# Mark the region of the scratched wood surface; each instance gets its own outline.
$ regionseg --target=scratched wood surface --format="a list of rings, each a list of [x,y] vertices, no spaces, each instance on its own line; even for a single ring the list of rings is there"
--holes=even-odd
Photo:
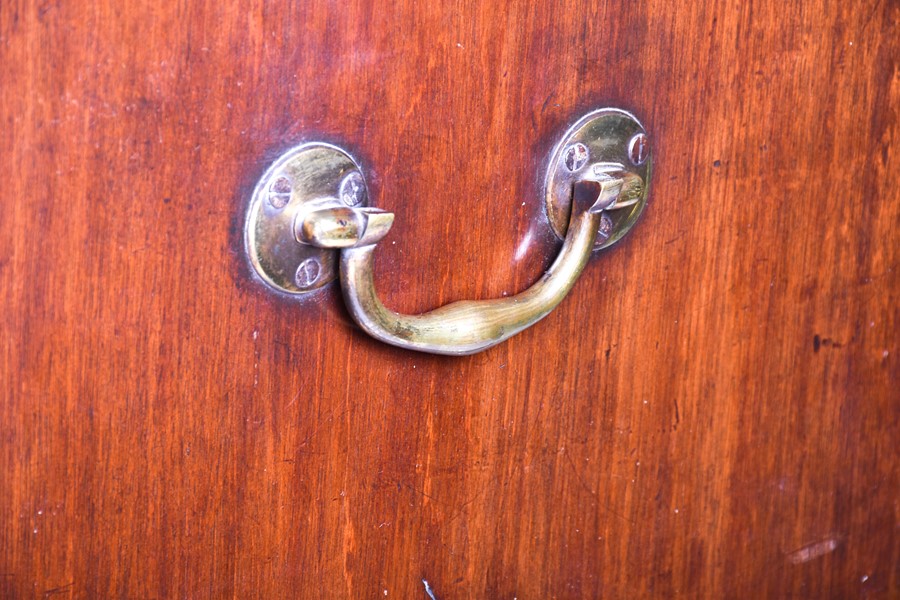
[[[0,7],[0,597],[145,598],[424,598],[427,584],[437,598],[795,598],[898,597],[899,304],[900,300],[900,5],[896,2],[577,2],[475,3],[399,2],[38,2],[11,0]],[[452,300],[513,294],[535,280],[557,252],[539,198],[542,168],[557,137],[587,109],[614,105],[635,111],[649,130],[656,160],[650,206],[635,232],[617,248],[594,258],[569,298],[543,322],[493,350],[468,358],[433,357],[397,350],[370,340],[352,325],[333,287],[302,303],[279,298],[253,281],[242,255],[242,215],[256,179],[282,151],[306,139],[332,140],[357,154],[369,177],[374,204],[396,212],[396,225],[378,254],[377,285],[389,307],[420,311]]]

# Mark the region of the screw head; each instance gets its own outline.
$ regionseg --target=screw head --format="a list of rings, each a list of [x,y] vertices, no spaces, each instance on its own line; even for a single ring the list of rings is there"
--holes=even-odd
[[[267,196],[269,204],[274,208],[279,209],[284,208],[290,201],[292,189],[292,184],[289,178],[281,176],[273,180],[269,187]]]
[[[580,142],[568,147],[564,154],[564,163],[567,169],[571,172],[577,171],[585,165],[589,157],[589,152],[586,146]]]
[[[319,278],[322,270],[321,264],[317,258],[308,258],[301,262],[297,269],[295,276],[295,284],[302,290],[306,290],[313,286]]]
[[[366,195],[366,189],[362,174],[358,171],[351,171],[342,181],[340,185],[339,194],[342,201],[349,206],[356,206],[364,202]]]
[[[604,240],[608,239],[612,235],[613,225],[612,219],[605,213],[601,215],[601,220],[598,232],[598,235]]]
[[[649,156],[649,141],[645,133],[639,133],[634,136],[631,139],[628,146],[628,156],[631,163],[636,166],[640,166],[646,161]]]

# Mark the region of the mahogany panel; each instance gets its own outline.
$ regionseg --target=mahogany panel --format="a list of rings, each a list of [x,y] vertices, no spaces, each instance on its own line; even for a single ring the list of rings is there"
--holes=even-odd
[[[900,243],[900,4],[890,1],[830,2],[508,2],[146,2],[9,0],[0,4],[0,195],[0,596],[7,598],[426,597],[424,579],[438,598],[897,597],[898,581]],[[548,319],[499,347],[465,359],[413,354],[368,340],[349,320],[335,287],[297,303],[254,283],[243,255],[241,224],[254,183],[275,156],[306,139],[329,140],[353,151],[368,174],[374,205],[396,212],[396,225],[379,252],[376,280],[387,305],[401,311],[421,311],[452,300],[512,294],[535,281],[557,250],[539,197],[543,167],[558,136],[584,112],[603,105],[632,109],[650,131],[655,163],[650,206],[629,239],[593,260],[568,299]]]

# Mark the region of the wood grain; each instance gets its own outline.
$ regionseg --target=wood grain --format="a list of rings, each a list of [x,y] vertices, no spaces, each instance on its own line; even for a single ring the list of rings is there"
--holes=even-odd
[[[900,185],[900,5],[896,2],[589,2],[454,3],[309,0],[295,3],[12,1],[0,3],[0,291],[0,596],[95,598],[425,598],[425,579],[438,598],[798,598],[897,597],[898,589],[900,389],[898,336]],[[254,183],[274,157],[302,140],[321,139],[352,149],[368,172],[375,205],[396,212],[396,224],[377,261],[378,289],[390,307],[411,313],[454,300],[514,294],[535,280],[559,247],[547,226],[539,193],[544,161],[558,136],[585,111],[603,105],[634,110],[650,131],[656,167],[646,216],[626,242],[592,260],[571,296],[546,320],[494,350],[464,359],[415,355],[371,341],[350,324],[335,287],[299,304],[276,296],[252,281],[242,253],[242,217]]]

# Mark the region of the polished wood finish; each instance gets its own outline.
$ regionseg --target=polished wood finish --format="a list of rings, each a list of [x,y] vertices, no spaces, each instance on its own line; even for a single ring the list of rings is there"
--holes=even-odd
[[[900,175],[900,6],[895,2],[524,2],[520,3],[344,2],[12,2],[0,3],[0,168],[4,174],[0,218],[0,596],[93,598],[252,597],[426,598],[423,578],[439,598],[896,597],[898,593],[898,358]],[[302,303],[279,297],[252,280],[243,256],[241,223],[254,182],[279,153],[305,139],[333,140],[361,157],[376,205],[396,213],[396,225],[377,256],[376,279],[386,305],[416,313],[452,300],[510,295],[534,282],[559,248],[543,215],[539,180],[556,138],[585,111],[606,105],[633,109],[650,131],[656,161],[649,209],[627,241],[592,260],[570,296],[546,320],[497,348],[466,358],[424,356],[377,344],[351,325],[335,286]]]

